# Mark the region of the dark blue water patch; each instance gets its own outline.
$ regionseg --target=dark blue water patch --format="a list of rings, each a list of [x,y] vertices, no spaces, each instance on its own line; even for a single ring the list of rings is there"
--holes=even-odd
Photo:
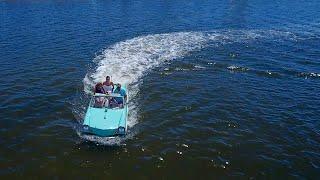
[[[181,121],[192,123],[191,127],[204,127],[198,124],[201,120],[202,115],[207,118],[202,120],[209,122],[214,120],[209,117],[219,117],[236,121],[242,120],[240,127],[246,125],[245,128],[251,128],[254,133],[254,137],[260,136],[265,141],[264,144],[270,144],[270,141],[274,141],[274,135],[278,133],[279,140],[279,145],[273,148],[283,147],[280,144],[292,143],[296,143],[300,140],[294,139],[288,140],[297,133],[294,129],[301,127],[306,118],[314,119],[310,115],[319,113],[317,109],[312,107],[318,100],[314,95],[316,92],[311,88],[314,84],[307,85],[307,81],[300,79],[284,78],[271,80],[260,78],[253,74],[246,75],[244,74],[230,74],[226,71],[214,72],[206,69],[199,72],[195,71],[191,76],[190,72],[192,67],[192,57],[183,60],[183,67],[188,67],[188,63],[184,62],[189,60],[189,71],[174,71],[174,63],[170,65],[173,70],[171,73],[164,77],[166,81],[170,81],[171,78],[175,80],[174,86],[176,90],[169,89],[169,97],[174,99],[178,96],[173,96],[177,90],[180,94],[181,89],[188,90],[189,80],[199,76],[199,81],[202,81],[198,87],[197,82],[192,82],[188,95],[178,97],[185,100],[174,100],[179,103],[189,102],[191,105],[185,108],[191,111],[188,116],[182,117]],[[221,104],[219,108],[219,101],[214,101],[212,108],[209,104],[204,105],[205,111],[201,111],[201,104],[195,103],[187,98],[192,98],[193,91],[195,92],[194,97],[197,95],[204,98],[210,98],[209,102],[213,100],[214,94],[224,95]],[[223,84],[227,87],[221,88],[223,93],[209,83],[218,79],[221,81],[222,78],[230,77],[228,83],[213,83],[219,85]],[[307,125],[307,131],[312,131],[317,134],[314,128],[318,125],[312,123]],[[174,136],[184,134],[178,129],[174,129],[170,128]],[[225,104],[242,105],[242,107],[229,109]],[[201,94],[202,91],[199,87],[203,87],[204,91],[210,89],[213,94]],[[274,132],[269,135],[265,130],[273,127],[277,126]],[[206,72],[206,76],[201,78],[200,72]],[[196,98],[201,102],[208,103],[205,99]],[[309,117],[301,114],[301,112],[309,113]],[[296,136],[299,138],[306,136],[301,134]],[[222,77],[216,76],[220,73],[224,74]],[[205,132],[203,138],[209,134]],[[215,88],[215,90],[211,90],[211,86]],[[281,129],[277,124],[281,123]],[[236,96],[238,101],[233,100]],[[230,115],[230,111],[233,111],[232,116]],[[201,138],[200,133],[196,136]],[[288,165],[284,162],[283,167]],[[306,99],[309,96],[314,98]],[[217,111],[217,115],[212,114]],[[247,118],[242,119],[242,115]],[[237,108],[237,111],[232,110]],[[197,62],[199,65],[199,58]],[[226,118],[223,114],[227,115]],[[270,151],[276,151],[275,149]]]

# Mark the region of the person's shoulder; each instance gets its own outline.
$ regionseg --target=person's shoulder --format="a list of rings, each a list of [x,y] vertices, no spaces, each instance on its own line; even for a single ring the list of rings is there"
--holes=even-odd
[[[126,94],[126,90],[123,88],[121,88],[120,92],[121,90],[121,92]]]

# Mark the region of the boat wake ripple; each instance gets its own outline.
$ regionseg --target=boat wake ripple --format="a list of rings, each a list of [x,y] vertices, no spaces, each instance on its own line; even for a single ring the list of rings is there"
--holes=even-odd
[[[241,42],[254,41],[257,39],[271,39],[282,41],[286,39],[294,40],[297,38],[293,33],[269,30],[267,31],[257,30],[218,30],[220,31],[200,32],[178,32],[161,34],[157,34],[142,36],[116,43],[102,51],[102,53],[96,56],[93,61],[96,65],[94,69],[89,69],[83,80],[84,86],[84,92],[87,94],[92,90],[95,83],[103,81],[107,75],[111,76],[113,82],[118,83],[129,84],[129,98],[130,96],[128,126],[133,127],[138,121],[138,109],[139,107],[136,98],[142,79],[149,71],[165,62],[184,57],[185,56],[194,51],[200,50],[209,45],[219,46],[224,44]],[[103,144],[108,144],[108,140],[97,140]],[[239,70],[239,68],[229,67],[230,70]],[[87,103],[82,105],[83,107],[81,111],[85,111],[84,110]],[[95,139],[86,137],[85,139],[95,141]],[[77,112],[83,116],[85,112]]]

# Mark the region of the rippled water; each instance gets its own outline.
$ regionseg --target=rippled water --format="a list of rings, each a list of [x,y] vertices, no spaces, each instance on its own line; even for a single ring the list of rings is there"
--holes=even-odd
[[[320,125],[319,120],[320,110],[320,47],[320,3],[316,1],[233,1],[104,1],[74,1],[70,0],[54,1],[4,1],[0,2],[0,123],[0,176],[4,178],[93,178],[134,179],[255,178],[299,178],[316,179],[320,174]],[[129,84],[130,106],[129,122],[130,132],[126,138],[112,140],[90,136],[79,136],[78,128],[82,121],[89,98],[88,93],[96,82],[102,81],[106,75],[112,75],[113,81]]]

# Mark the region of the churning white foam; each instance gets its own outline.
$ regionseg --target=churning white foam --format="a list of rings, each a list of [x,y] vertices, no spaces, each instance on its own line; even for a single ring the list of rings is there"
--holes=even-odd
[[[130,84],[138,81],[146,71],[158,65],[167,60],[170,60],[181,57],[189,52],[199,48],[205,43],[206,39],[203,33],[191,32],[178,32],[180,33],[159,34],[143,36],[117,43],[103,51],[101,55],[97,56],[93,61],[98,62],[98,66],[95,72],[90,74],[87,74],[84,80],[85,88],[91,86],[95,83],[103,81],[107,75],[112,76],[112,81],[126,84]]]
[[[96,83],[104,81],[105,77],[108,75],[112,77],[112,81],[116,83],[120,83],[129,85],[129,97],[132,99],[138,91],[139,85],[138,81],[141,81],[141,77],[149,70],[165,61],[170,60],[184,56],[189,52],[200,48],[205,43],[206,39],[203,33],[185,32],[178,32],[180,33],[160,34],[150,35],[138,37],[117,43],[106,49],[93,60],[98,63],[96,70],[92,73],[88,73],[84,79],[85,92],[89,92]],[[132,111],[136,107],[134,102],[129,104],[130,110],[130,116],[128,122],[129,127],[136,124],[136,110]]]
[[[94,62],[97,63],[96,69],[92,72],[88,72],[83,80],[84,84],[84,89],[86,93],[90,92],[96,83],[104,81],[105,77],[108,75],[112,77],[112,81],[116,83],[120,83],[129,85],[129,95],[130,99],[134,99],[139,90],[139,86],[141,79],[148,71],[164,62],[182,57],[193,51],[200,49],[212,43],[216,45],[253,40],[260,38],[275,38],[292,37],[292,34],[287,32],[275,31],[263,31],[251,30],[241,31],[219,30],[221,31],[199,32],[178,32],[161,34],[157,34],[142,36],[120,42],[117,43],[107,48],[99,55],[94,58]],[[129,127],[137,123],[137,102],[133,101],[130,101],[129,108],[130,115],[129,116],[128,123]]]
[[[241,42],[265,38],[278,40],[295,38],[294,33],[270,30],[216,30],[218,31],[196,32],[178,32],[161,34],[157,34],[142,36],[120,42],[117,43],[107,48],[99,55],[94,58],[94,62],[97,62],[97,67],[94,72],[88,72],[84,79],[84,84],[85,92],[90,92],[95,83],[104,81],[105,77],[108,75],[112,76],[112,81],[127,84],[131,84],[139,81],[142,76],[149,70],[159,65],[165,61],[182,57],[190,52],[203,47],[210,43],[217,43],[217,45],[237,42]],[[137,89],[131,89],[135,94]]]

